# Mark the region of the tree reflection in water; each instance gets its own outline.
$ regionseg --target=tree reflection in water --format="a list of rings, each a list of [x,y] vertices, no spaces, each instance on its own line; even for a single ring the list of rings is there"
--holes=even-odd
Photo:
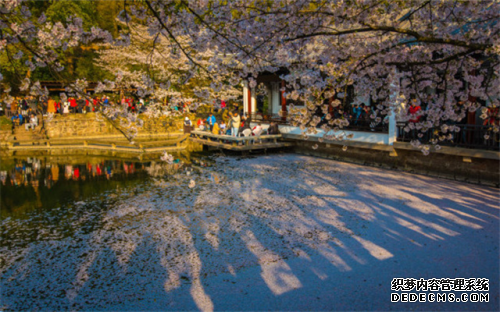
[[[220,157],[213,163],[205,158],[174,164],[153,161],[144,163],[109,160],[82,163],[58,164],[59,176],[55,180],[51,162],[41,161],[38,170],[38,191],[30,184],[12,184],[11,175],[18,173],[27,161],[16,161],[16,167],[9,168],[2,190],[2,202],[14,192],[24,190],[25,200],[18,199],[24,206],[16,205],[12,200],[10,210],[2,213],[2,231],[0,273],[5,305],[11,309],[95,310],[102,309],[164,310],[195,309],[210,311],[216,308],[213,294],[207,288],[206,281],[217,276],[244,276],[242,280],[256,277],[245,275],[251,268],[259,267],[258,278],[272,296],[281,296],[307,286],[307,279],[296,269],[308,270],[322,281],[334,276],[345,276],[375,265],[404,257],[403,249],[420,248],[425,259],[429,256],[423,246],[466,238],[480,230],[489,235],[498,233],[497,190],[425,177],[401,174],[390,171],[291,155],[243,159]],[[461,256],[462,249],[457,248],[448,254]],[[53,184],[50,189],[45,182],[50,173]],[[480,274],[484,276],[494,281],[494,275]],[[197,183],[190,188],[191,179]],[[75,168],[80,169],[76,179]]]

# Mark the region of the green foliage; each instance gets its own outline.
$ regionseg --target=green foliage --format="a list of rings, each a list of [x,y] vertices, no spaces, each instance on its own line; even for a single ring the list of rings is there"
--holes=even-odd
[[[48,20],[54,23],[59,22],[65,24],[68,18],[72,16],[77,16],[82,19],[84,28],[88,30],[92,26],[97,24],[95,18],[96,17],[93,2],[88,0],[77,1],[63,0],[53,2],[51,6],[46,10],[46,15]]]
[[[105,79],[113,79],[113,75],[102,69],[94,64],[94,60],[97,56],[96,52],[90,51],[80,51],[76,55],[74,62],[74,74],[78,77],[85,78],[89,81],[101,81]]]
[[[27,72],[27,67],[23,66],[20,60],[15,60],[12,62],[10,62],[5,51],[0,54],[0,71],[4,77],[2,81],[8,82],[10,86],[14,92],[19,88],[21,79],[25,77]]]
[[[264,114],[268,114],[269,112],[268,113],[269,105],[269,96],[271,95],[267,95],[264,97],[263,104],[262,113]]]
[[[52,74],[48,68],[37,68],[31,75],[31,80],[36,81],[53,81],[55,80]]]
[[[109,31],[114,36],[118,35],[118,31],[120,30],[120,26],[117,22],[115,18],[118,14],[123,8],[124,2],[116,0],[117,1],[111,1],[101,0],[94,2],[95,7],[95,11],[97,23],[100,28]]]
[[[12,126],[12,122],[8,117],[4,116],[0,116],[0,127],[6,125]]]
[[[202,114],[206,114],[212,112],[213,107],[209,105],[200,105],[197,109],[197,113]]]
[[[35,0],[29,0],[24,2],[24,4],[28,6],[33,16],[38,17],[50,7],[54,1],[54,0],[43,1]]]

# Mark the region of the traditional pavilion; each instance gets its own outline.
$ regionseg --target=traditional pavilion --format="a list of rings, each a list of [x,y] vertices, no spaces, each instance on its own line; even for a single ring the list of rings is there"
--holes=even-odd
[[[287,112],[287,104],[286,99],[284,96],[284,91],[279,91],[285,86],[285,82],[279,76],[286,72],[271,73],[267,72],[260,74],[257,78],[257,85],[264,84],[267,89],[268,99],[268,107],[267,114],[272,115],[277,115],[281,112]],[[256,88],[249,88],[247,80],[246,82],[245,80],[243,88],[243,109],[245,114],[250,115],[255,114],[260,110],[262,110],[261,103],[258,103]]]

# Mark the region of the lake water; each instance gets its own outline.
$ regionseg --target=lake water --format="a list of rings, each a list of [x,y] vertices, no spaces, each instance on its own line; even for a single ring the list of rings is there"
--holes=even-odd
[[[135,158],[124,158],[120,159],[95,156],[61,156],[57,157],[43,156],[20,156],[4,157],[0,169],[1,197],[1,217],[20,216],[38,209],[50,209],[74,202],[82,201],[101,196],[106,193],[129,188],[141,183],[149,182],[152,177],[166,177],[190,168],[195,170],[197,166],[207,166],[210,160],[202,160],[202,155],[187,158],[185,154],[176,153],[174,163],[170,165],[163,162],[157,156],[155,161],[142,162]]]
[[[491,302],[483,305],[472,303],[460,305],[461,310],[497,310],[498,306],[498,254],[498,190],[491,188],[290,154],[278,154],[248,158],[191,154],[175,154],[175,163],[169,164],[153,158],[148,160],[107,158],[96,156],[2,156],[0,167],[1,193],[0,240],[0,310],[328,310],[413,309],[412,305],[390,305],[390,281],[395,277],[484,277],[491,281]],[[420,307],[425,310],[442,309],[443,302]]]

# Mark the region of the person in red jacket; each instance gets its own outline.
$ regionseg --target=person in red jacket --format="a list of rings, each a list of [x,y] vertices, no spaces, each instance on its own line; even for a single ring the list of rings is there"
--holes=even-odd
[[[61,106],[60,102],[55,102],[54,105],[54,107],[57,113],[62,114],[61,107]]]
[[[197,122],[197,125],[200,130],[205,130],[205,124],[204,120],[200,118]]]
[[[77,106],[78,106],[75,98],[70,98],[69,101],[72,112],[76,114],[77,110]]]
[[[91,112],[90,103],[90,102],[86,97],[85,101],[85,105],[84,110],[83,112],[88,113],[86,112]]]
[[[420,121],[421,116],[419,112],[421,109],[420,104],[419,106],[416,99],[414,99],[411,101],[411,105],[408,112],[410,115],[410,117],[409,121],[415,123]]]
[[[98,98],[99,97],[94,97],[93,100],[93,105],[92,109],[94,113],[97,109],[98,110],[100,102]]]

